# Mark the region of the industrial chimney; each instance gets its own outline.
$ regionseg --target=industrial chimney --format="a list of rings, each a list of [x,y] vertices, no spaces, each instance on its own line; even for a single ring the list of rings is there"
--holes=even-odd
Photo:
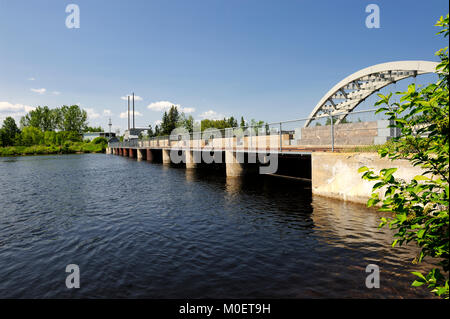
[[[135,95],[133,91],[132,95],[133,93],[133,129],[135,129]]]

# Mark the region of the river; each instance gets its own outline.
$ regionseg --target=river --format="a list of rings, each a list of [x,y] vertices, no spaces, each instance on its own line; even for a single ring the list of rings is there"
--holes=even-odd
[[[391,248],[392,231],[377,228],[381,214],[364,206],[312,196],[309,183],[275,177],[227,178],[219,172],[174,168],[117,156],[100,154],[0,158],[0,298],[278,298],[413,298],[430,297],[426,290],[409,287],[415,276],[409,272],[426,268],[426,264],[418,266],[411,263],[416,253],[413,247]],[[65,284],[67,264],[77,264],[80,270],[80,289],[68,289]],[[376,264],[380,269],[380,288],[368,289],[365,284],[367,264]]]

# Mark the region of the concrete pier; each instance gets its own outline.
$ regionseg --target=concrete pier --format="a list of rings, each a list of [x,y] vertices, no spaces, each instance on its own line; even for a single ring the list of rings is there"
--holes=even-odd
[[[393,174],[397,178],[409,181],[418,175],[422,175],[424,171],[421,168],[412,166],[409,161],[400,159],[393,161],[381,157],[376,153],[326,153],[318,152],[312,154],[312,165],[311,169],[312,173],[312,193],[318,195],[348,201],[366,204],[372,193],[372,188],[376,181],[370,182],[361,178],[362,173],[358,173],[358,169],[363,166],[371,168],[376,172],[380,171],[381,169],[394,167],[398,170]],[[384,198],[385,187],[378,190],[380,198]]]
[[[233,151],[225,151],[226,174],[226,175],[232,177],[240,176],[244,174],[243,164],[238,161],[237,157],[237,153]]]
[[[222,149],[220,153],[222,157],[218,157],[219,161],[204,160],[210,156],[211,151],[185,149],[182,154],[186,169],[194,173],[196,169],[216,169],[224,171],[227,177],[231,178],[249,174],[257,174],[262,172],[258,168],[274,163],[276,172],[270,174],[282,177],[289,177],[296,178],[306,181],[311,181],[313,194],[365,204],[370,197],[374,183],[361,179],[361,174],[357,170],[362,166],[366,166],[378,171],[383,168],[392,167],[398,168],[395,177],[410,181],[414,176],[423,174],[423,170],[417,167],[412,167],[408,160],[400,160],[392,161],[380,158],[377,153],[351,153],[313,152],[309,154],[275,154],[277,157],[266,155],[256,157],[256,152],[247,152],[234,149]],[[170,148],[120,148],[110,148],[106,151],[123,156],[151,162],[162,162],[167,168],[171,163]],[[384,194],[385,189],[380,189],[380,197]]]
[[[137,155],[137,160],[142,160],[144,158],[144,154],[145,150],[143,149],[136,149]]]
[[[185,156],[186,168],[189,169],[193,169],[197,167],[197,163],[195,161],[194,155],[194,151],[188,150],[187,150],[184,152]]]
[[[170,154],[170,149],[162,149],[162,160],[163,164],[169,164],[171,163]]]

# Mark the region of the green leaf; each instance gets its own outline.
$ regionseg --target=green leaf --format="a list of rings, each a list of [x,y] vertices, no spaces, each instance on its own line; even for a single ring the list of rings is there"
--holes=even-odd
[[[418,272],[413,272],[411,273],[417,276],[423,280],[424,281],[426,281],[426,279],[422,273]]]
[[[381,201],[377,198],[370,198],[367,203],[367,207],[371,207],[375,205]]]
[[[421,175],[418,175],[414,177],[414,180],[421,181],[425,180],[430,181],[431,179],[425,176]]]
[[[365,166],[362,166],[364,167],[360,167],[358,170],[358,173],[360,173],[364,172],[369,171],[369,168]]]
[[[423,285],[424,284],[426,283],[424,282],[422,282],[415,280],[412,284],[413,287],[418,287]]]
[[[394,247],[396,247],[394,246],[398,243],[399,239],[395,239],[397,240],[394,240],[391,246]]]

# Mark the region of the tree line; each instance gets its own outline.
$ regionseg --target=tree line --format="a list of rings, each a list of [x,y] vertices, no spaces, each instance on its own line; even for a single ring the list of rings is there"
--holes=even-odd
[[[82,133],[88,131],[104,131],[99,127],[89,127],[87,121],[87,112],[76,105],[68,106],[64,105],[62,107],[51,109],[47,106],[38,106],[36,109],[32,110],[20,119],[20,128],[12,117],[8,117],[4,120],[0,130],[0,147],[19,146],[46,145],[62,145],[67,142],[82,142]]]
[[[249,122],[246,122],[242,116],[238,125],[238,120],[232,116],[231,117],[218,120],[204,119],[197,123],[192,116],[187,116],[182,112],[180,112],[176,106],[172,106],[169,110],[164,112],[162,117],[161,124],[155,126],[154,128],[149,124],[148,135],[150,137],[170,135],[175,128],[184,128],[191,133],[195,130],[198,131],[203,131],[212,128],[221,130],[227,128],[240,127],[244,129],[250,126],[253,127],[262,127],[265,123],[262,121],[257,121],[253,119]]]

